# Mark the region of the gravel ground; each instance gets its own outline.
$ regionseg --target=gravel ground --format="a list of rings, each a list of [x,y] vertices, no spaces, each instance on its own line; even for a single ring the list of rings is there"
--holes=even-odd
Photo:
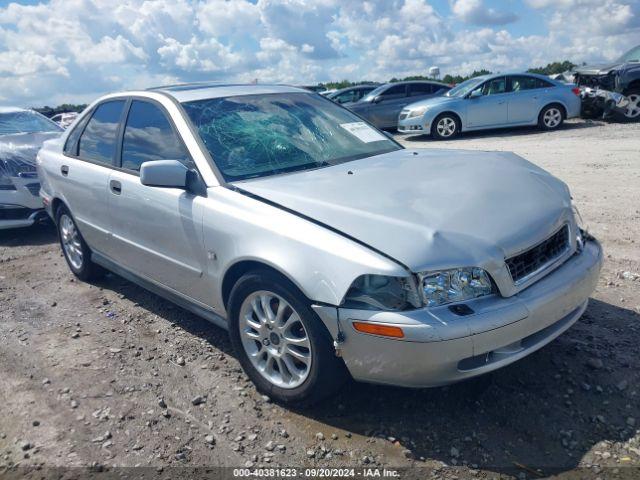
[[[0,477],[45,476],[56,467],[93,467],[92,473],[123,467],[153,467],[146,479],[172,471],[173,466],[231,466],[356,467],[356,476],[365,467],[403,468],[401,476],[421,478],[536,478],[555,474],[563,478],[630,478],[640,474],[640,354],[640,253],[636,239],[640,233],[640,125],[573,121],[560,131],[546,134],[531,129],[471,134],[450,142],[436,142],[421,136],[400,139],[408,147],[512,150],[566,180],[592,233],[602,241],[607,257],[599,285],[583,318],[564,335],[538,352],[489,376],[444,388],[412,390],[349,383],[338,397],[308,410],[284,409],[257,393],[238,365],[224,331],[112,274],[93,286],[75,280],[66,266],[51,226],[0,232]],[[142,471],[125,468],[120,474]]]

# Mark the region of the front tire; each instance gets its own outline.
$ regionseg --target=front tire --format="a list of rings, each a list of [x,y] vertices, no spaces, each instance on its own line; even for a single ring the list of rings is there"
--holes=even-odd
[[[64,256],[70,269],[74,275],[83,281],[89,281],[97,279],[104,275],[104,269],[91,261],[91,251],[82,236],[70,212],[65,206],[60,206],[56,213],[56,225],[61,246]]]
[[[561,127],[564,121],[565,116],[563,108],[556,104],[551,104],[543,108],[539,115],[538,121],[538,125],[541,130],[550,131],[556,130]]]
[[[461,130],[461,123],[458,117],[452,114],[445,113],[438,116],[433,122],[431,129],[431,134],[434,139],[439,140],[448,140],[457,137]]]
[[[626,93],[626,95],[630,102],[625,112],[623,113],[616,113],[616,119],[623,122],[635,122],[640,120],[640,90],[634,90]]]
[[[275,400],[285,403],[310,404],[317,402],[336,392],[348,377],[344,364],[335,356],[330,336],[319,318],[311,308],[309,302],[293,284],[279,274],[264,270],[245,274],[234,286],[229,297],[229,331],[231,340],[243,369],[259,390]]]

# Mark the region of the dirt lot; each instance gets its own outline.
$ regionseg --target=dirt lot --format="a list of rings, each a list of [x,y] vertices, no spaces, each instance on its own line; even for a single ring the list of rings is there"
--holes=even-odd
[[[257,393],[240,369],[224,331],[112,274],[95,286],[75,281],[63,260],[51,226],[0,233],[0,476],[47,476],[52,467],[93,466],[95,471],[124,467],[152,467],[147,478],[173,471],[172,466],[286,466],[421,467],[401,474],[421,478],[493,478],[506,475],[529,479],[556,474],[566,478],[640,476],[640,423],[640,248],[640,124],[624,125],[574,121],[557,133],[541,133],[533,129],[475,134],[441,144],[420,136],[401,140],[409,147],[511,150],[544,167],[568,183],[590,231],[602,241],[607,256],[603,274],[586,314],[572,329],[539,352],[488,377],[450,387],[416,391],[350,383],[338,397],[310,410],[284,409]],[[123,469],[122,474],[147,470]]]

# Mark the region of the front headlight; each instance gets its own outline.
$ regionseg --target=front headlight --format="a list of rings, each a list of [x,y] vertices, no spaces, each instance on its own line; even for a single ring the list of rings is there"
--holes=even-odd
[[[424,304],[429,307],[433,307],[454,302],[459,302],[495,293],[495,288],[488,273],[484,269],[473,267],[469,267],[442,271],[425,273],[419,275]]]
[[[346,295],[342,305],[346,308],[373,310],[404,310],[414,308],[419,308],[422,304],[414,277],[395,277],[379,275],[362,275],[354,281]]]
[[[424,115],[429,107],[423,106],[419,106],[421,107],[412,108],[408,113],[407,118],[412,118]]]

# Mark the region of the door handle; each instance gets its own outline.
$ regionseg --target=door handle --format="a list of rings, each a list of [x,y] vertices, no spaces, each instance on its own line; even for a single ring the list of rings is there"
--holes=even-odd
[[[60,169],[63,176],[67,176],[69,172],[69,167],[66,165],[62,165]]]
[[[120,195],[122,191],[122,187],[120,182],[115,180],[111,180],[109,186],[110,184],[110,189],[114,194],[119,195]]]

